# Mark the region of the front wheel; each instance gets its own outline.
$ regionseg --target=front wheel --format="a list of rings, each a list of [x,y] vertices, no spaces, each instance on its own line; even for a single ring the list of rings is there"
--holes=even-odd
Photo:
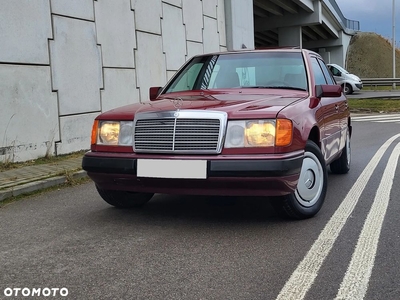
[[[353,89],[351,85],[347,83],[343,85],[343,89],[345,94],[348,95],[352,94],[353,93]]]
[[[341,156],[330,164],[330,169],[332,173],[339,174],[344,174],[348,173],[350,169],[351,157],[350,134],[348,129],[347,132],[345,145],[345,147],[342,151],[342,152]]]
[[[105,201],[109,204],[118,208],[128,208],[141,207],[151,199],[154,194],[152,193],[139,193],[126,191],[108,190],[102,189],[96,185],[96,188],[99,194],[103,199]]]
[[[325,162],[319,147],[313,141],[307,141],[305,151],[303,162],[297,187],[295,191],[288,195],[273,198],[272,203],[277,212],[286,217],[297,219],[304,219],[312,217],[318,213],[322,206],[326,195],[327,187],[327,172]]]

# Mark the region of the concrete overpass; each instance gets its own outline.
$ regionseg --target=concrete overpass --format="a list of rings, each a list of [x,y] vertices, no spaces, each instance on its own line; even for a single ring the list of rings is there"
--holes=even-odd
[[[233,18],[230,23],[227,19],[227,39],[228,47],[237,51],[240,45],[237,40],[235,45],[235,39],[239,38],[243,42],[243,38],[239,36],[243,31],[243,24],[238,21],[249,10],[244,7],[252,6],[252,15],[247,14],[246,18],[253,18],[253,41],[248,40],[247,43],[242,43],[242,47],[253,44],[256,48],[271,47],[284,47],[288,46],[301,47],[313,50],[320,53],[327,62],[335,63],[345,66],[346,56],[347,51],[351,38],[359,28],[359,22],[346,19],[340,9],[335,0],[228,0],[226,3],[228,9],[236,7],[237,17],[234,11],[226,15]],[[229,24],[233,24],[231,29]]]

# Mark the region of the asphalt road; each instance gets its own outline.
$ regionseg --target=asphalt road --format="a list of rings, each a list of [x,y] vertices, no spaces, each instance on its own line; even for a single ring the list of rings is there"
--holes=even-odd
[[[0,209],[0,299],[30,299],[19,296],[35,293],[56,294],[55,299],[297,299],[400,299],[400,221],[400,174],[399,153],[400,133],[398,121],[378,122],[357,116],[353,119],[352,168],[348,175],[329,175],[328,195],[320,213],[312,219],[301,221],[280,220],[264,198],[251,199],[241,198],[231,202],[212,198],[157,195],[142,210],[121,210],[110,207],[98,196],[92,183],[58,190],[12,203]]]

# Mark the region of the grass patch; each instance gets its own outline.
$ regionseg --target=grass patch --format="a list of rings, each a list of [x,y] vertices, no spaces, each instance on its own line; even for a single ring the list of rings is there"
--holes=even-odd
[[[395,112],[400,112],[400,99],[348,99],[350,110],[353,112],[388,112],[386,113]]]
[[[87,150],[83,150],[81,151],[75,152],[68,154],[65,155],[51,156],[44,157],[24,162],[0,162],[0,172],[4,171],[18,168],[26,166],[38,165],[45,164],[55,164],[60,161],[72,158],[76,158],[81,157],[87,152]]]
[[[373,85],[365,86],[364,84],[363,89],[363,90],[374,91],[389,91],[393,90],[392,86],[385,86]],[[394,90],[400,90],[400,88],[399,84],[396,84],[396,89]]]

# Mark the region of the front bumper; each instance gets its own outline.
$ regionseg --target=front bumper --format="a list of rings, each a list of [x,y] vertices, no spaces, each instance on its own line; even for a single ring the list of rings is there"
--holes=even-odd
[[[174,194],[257,196],[274,196],[292,193],[296,187],[303,160],[303,150],[293,153],[281,155],[205,156],[177,156],[143,155],[120,153],[88,152],[83,158],[82,167],[101,189]],[[199,160],[206,161],[206,177],[202,179],[170,178],[154,178],[137,176],[138,159],[155,159],[153,158],[169,160]]]

